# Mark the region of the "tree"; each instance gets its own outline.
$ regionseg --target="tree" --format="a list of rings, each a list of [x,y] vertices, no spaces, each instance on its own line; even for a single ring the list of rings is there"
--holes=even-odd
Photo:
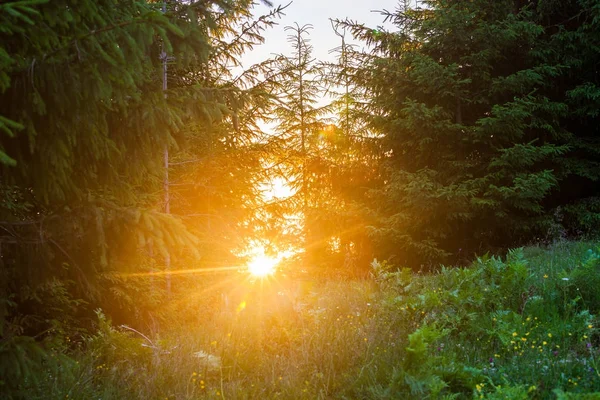
[[[312,26],[308,25],[301,26],[297,25],[285,27],[289,33],[288,39],[293,49],[292,57],[280,57],[279,70],[282,76],[278,107],[275,110],[275,118],[278,123],[276,130],[277,134],[273,141],[280,149],[280,169],[295,191],[295,195],[288,200],[288,214],[294,214],[303,220],[297,235],[303,237],[304,259],[303,263],[305,269],[317,263],[319,251],[325,244],[317,238],[317,222],[314,217],[322,195],[318,175],[321,169],[320,158],[319,134],[325,128],[325,122],[321,117],[324,109],[317,104],[321,90],[319,79],[320,68],[312,57],[312,47],[307,36]]]
[[[366,107],[371,129],[384,135],[384,161],[379,165],[384,182],[366,205],[376,214],[377,220],[372,233],[383,255],[396,257],[399,262],[416,265],[498,248],[518,245],[544,235],[554,223],[553,211],[560,205],[571,207],[575,198],[557,200],[557,193],[568,191],[573,179],[589,184],[598,180],[594,151],[582,150],[582,143],[597,142],[589,132],[576,132],[564,122],[570,119],[565,85],[556,92],[556,83],[561,82],[567,71],[563,64],[571,55],[555,57],[563,32],[546,25],[548,17],[542,19],[532,4],[509,0],[496,2],[435,0],[420,3],[422,7],[405,5],[393,13],[383,13],[399,29],[395,33],[370,29],[349,21],[345,23],[357,37],[366,41],[373,49],[355,78],[373,99]],[[583,7],[560,10],[591,25],[593,9]]]
[[[321,62],[321,79],[324,83],[326,95],[334,100],[322,109],[330,118],[330,122],[319,134],[319,158],[320,170],[314,179],[319,182],[320,201],[313,211],[318,229],[318,241],[328,244],[319,255],[320,264],[337,273],[348,274],[362,274],[370,264],[373,255],[367,227],[371,224],[371,218],[363,206],[369,189],[374,188],[379,178],[379,174],[376,167],[379,160],[380,137],[371,130],[365,120],[363,108],[368,101],[361,86],[355,84],[355,75],[360,70],[362,55],[356,50],[356,46],[348,43],[346,39],[346,30],[339,28],[339,22],[332,22],[333,31],[341,40],[340,46],[329,51],[337,56],[335,62]]]
[[[247,247],[250,238],[255,237],[256,211],[263,206],[258,185],[264,175],[261,161],[268,156],[269,150],[258,121],[267,118],[274,105],[272,93],[278,85],[274,58],[242,70],[240,59],[241,55],[263,41],[262,32],[274,24],[273,20],[281,15],[284,7],[276,7],[267,15],[254,19],[249,11],[252,1],[238,2],[232,10],[219,16],[218,25],[222,30],[213,37],[214,51],[210,54],[205,71],[183,70],[177,78],[188,85],[198,83],[203,87],[212,88],[209,95],[218,98],[223,106],[221,116],[205,115],[206,121],[196,119],[187,124],[185,138],[179,142],[171,167],[173,202],[173,212],[183,217],[190,228],[200,239],[199,249],[202,256],[200,260],[195,260],[194,264],[203,267],[234,267],[241,262],[237,254]],[[189,263],[188,259],[184,258],[183,263]]]
[[[39,353],[31,336],[49,340],[88,325],[94,307],[103,306],[117,319],[127,314],[152,312],[165,298],[155,281],[163,277],[146,274],[160,271],[157,255],[186,253],[198,257],[200,237],[208,237],[211,228],[162,212],[163,150],[168,145],[172,153],[175,183],[189,185],[192,178],[201,186],[200,172],[190,161],[203,157],[202,146],[211,147],[209,155],[226,153],[219,167],[211,170],[210,180],[223,179],[214,197],[227,193],[228,199],[212,205],[210,211],[222,215],[236,198],[246,197],[253,179],[245,177],[244,166],[255,164],[256,154],[239,161],[235,169],[225,170],[222,165],[253,146],[248,139],[256,117],[254,111],[268,109],[268,91],[258,77],[267,66],[255,66],[234,79],[223,74],[226,63],[239,57],[240,52],[261,40],[260,32],[279,11],[255,24],[248,24],[250,1],[170,2],[166,14],[161,12],[161,2],[131,1],[25,1],[0,3],[0,114],[1,143],[0,154],[0,229],[0,319],[1,351],[19,355],[21,361]],[[162,92],[160,52],[164,49],[170,55],[168,97]],[[173,211],[187,215],[203,212],[174,195]],[[23,376],[2,375],[12,384],[25,381]],[[225,215],[236,224],[248,215]],[[243,175],[243,183],[234,188],[226,185]],[[18,375],[24,368],[8,367],[9,373]],[[29,351],[23,351],[22,343],[33,343]],[[142,278],[126,279],[127,274]],[[232,41],[224,39],[235,32]]]

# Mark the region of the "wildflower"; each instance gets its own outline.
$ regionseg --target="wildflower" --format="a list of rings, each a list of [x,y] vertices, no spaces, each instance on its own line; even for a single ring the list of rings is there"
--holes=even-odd
[[[548,275],[546,274],[544,274],[543,278],[546,279],[548,278]]]
[[[550,338],[552,338],[552,334],[550,333],[549,333],[546,335]]]
[[[569,278],[565,278],[567,277],[561,279],[564,281],[569,281]]]
[[[547,345],[547,342],[545,341],[543,341],[543,345]]]
[[[518,336],[518,333],[517,332],[513,332],[512,336],[514,337]]]
[[[589,324],[588,327],[590,329],[594,328],[593,327],[593,325]]]

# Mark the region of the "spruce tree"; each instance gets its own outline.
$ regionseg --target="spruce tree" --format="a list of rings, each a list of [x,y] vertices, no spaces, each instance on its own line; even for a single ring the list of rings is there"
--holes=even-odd
[[[566,71],[563,57],[552,60],[552,43],[559,40],[560,34],[542,21],[532,5],[510,0],[493,2],[435,0],[420,3],[422,7],[406,5],[393,13],[383,13],[398,28],[397,32],[375,30],[347,21],[354,34],[372,46],[373,52],[363,55],[370,59],[356,75],[373,100],[364,108],[370,115],[370,128],[384,135],[383,161],[380,168],[384,183],[373,195],[373,202],[365,204],[377,215],[374,233],[383,254],[395,255],[399,262],[413,264],[442,260],[447,256],[462,257],[500,247],[513,246],[544,236],[554,224],[554,208],[562,203],[555,200],[562,187],[569,188],[569,181],[577,177],[588,183],[597,181],[597,164],[590,149],[582,150],[581,140],[563,124],[570,116],[564,85],[556,94],[556,82],[561,82]]]
[[[202,163],[191,163],[207,155],[200,148],[213,146],[209,181],[218,182],[210,212],[218,216],[236,202],[237,210],[223,217],[234,225],[250,218],[238,201],[250,197],[252,180],[246,167],[257,169],[257,152],[250,139],[257,118],[269,107],[268,82],[261,82],[259,76],[269,65],[253,67],[237,78],[221,74],[226,64],[261,39],[260,32],[280,11],[249,27],[251,1],[171,2],[163,15],[160,2],[132,1],[25,1],[0,3],[0,105],[1,142],[0,215],[0,331],[4,348],[48,363],[31,337],[52,328],[60,334],[87,324],[95,307],[102,306],[117,321],[164,309],[164,284],[155,285],[164,275],[147,278],[147,272],[160,272],[163,264],[160,257],[168,253],[199,259],[199,238],[210,237],[210,227],[199,226],[191,215],[205,211],[196,204],[189,205],[173,190],[173,211],[182,216],[164,214],[161,209],[163,178],[163,149],[168,145],[172,156],[173,188],[201,187]],[[164,49],[169,56],[168,96],[162,92],[160,50]],[[27,379],[18,373],[26,369],[12,366],[6,378],[16,384]],[[228,160],[237,159],[238,165],[230,170],[226,168]],[[254,150],[249,157],[238,157],[249,149]],[[27,351],[21,344],[34,343]],[[224,39],[234,32],[232,41]]]
[[[372,259],[372,251],[368,234],[371,218],[362,205],[370,188],[374,187],[379,175],[376,170],[378,156],[375,150],[380,141],[376,133],[371,130],[365,120],[362,109],[368,100],[364,96],[363,88],[355,84],[355,75],[361,66],[361,55],[356,46],[348,43],[346,30],[339,27],[337,22],[332,22],[333,31],[340,40],[340,46],[329,51],[337,58],[332,62],[322,62],[322,73],[321,78],[326,86],[326,96],[334,99],[324,109],[327,115],[331,115],[330,123],[320,133],[319,141],[321,172],[317,178],[320,183],[321,200],[316,211],[319,229],[319,240],[328,245],[320,255],[321,264],[344,274],[363,273]]]
[[[324,245],[318,238],[318,222],[315,217],[320,199],[320,181],[318,177],[320,166],[319,134],[323,129],[325,124],[322,118],[323,108],[318,106],[318,100],[322,89],[319,80],[320,68],[312,57],[312,47],[307,36],[313,27],[309,25],[301,26],[297,25],[285,27],[289,33],[288,40],[293,50],[292,56],[280,58],[278,71],[282,78],[278,105],[275,110],[275,118],[278,123],[274,140],[281,149],[280,154],[284,161],[280,166],[285,178],[295,190],[295,195],[288,202],[288,206],[292,207],[288,214],[295,214],[302,219],[301,230],[297,232],[303,239],[304,254],[303,259],[304,270],[318,263],[318,254]]]

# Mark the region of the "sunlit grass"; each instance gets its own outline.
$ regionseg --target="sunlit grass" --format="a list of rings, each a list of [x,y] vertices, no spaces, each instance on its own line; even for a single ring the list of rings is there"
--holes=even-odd
[[[32,399],[98,398],[167,399],[269,399],[370,398],[377,399],[466,398],[555,399],[554,390],[576,393],[600,392],[598,306],[593,297],[579,298],[577,289],[568,290],[576,279],[576,271],[595,257],[597,244],[582,244],[562,244],[552,249],[527,249],[525,259],[516,251],[507,260],[483,259],[466,269],[449,269],[430,276],[387,270],[385,265],[374,271],[374,280],[299,281],[275,275],[267,280],[250,280],[243,273],[226,280],[227,284],[197,283],[206,289],[189,291],[197,294],[179,298],[160,331],[144,332],[150,339],[100,320],[98,334],[85,340],[69,373],[51,371],[26,396]]]

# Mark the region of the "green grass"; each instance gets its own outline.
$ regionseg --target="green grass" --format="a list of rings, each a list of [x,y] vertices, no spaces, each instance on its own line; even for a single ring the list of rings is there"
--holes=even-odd
[[[322,399],[334,398],[361,399],[487,398],[492,399],[600,398],[600,319],[600,244],[589,242],[563,242],[548,248],[534,247],[511,251],[504,259],[481,257],[468,268],[443,268],[435,275],[417,275],[407,270],[397,271],[384,263],[374,263],[373,280],[356,281],[241,283],[230,297],[230,307],[208,306],[203,296],[192,296],[174,303],[170,312],[174,319],[152,334],[112,326],[100,312],[97,332],[68,350],[73,362],[65,362],[37,377],[37,382],[23,382],[14,398],[41,399]]]

